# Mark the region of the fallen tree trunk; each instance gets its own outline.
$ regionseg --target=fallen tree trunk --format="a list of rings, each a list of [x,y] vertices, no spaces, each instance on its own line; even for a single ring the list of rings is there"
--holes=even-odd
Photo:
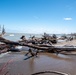
[[[17,42],[11,41],[6,39],[2,37],[0,37],[0,42],[7,44],[14,45],[19,45],[19,43]]]
[[[0,54],[3,53],[8,52],[8,49],[6,48],[2,50],[0,50]]]
[[[8,47],[8,45],[4,44],[0,44],[0,50],[4,49]]]
[[[39,50],[48,51],[60,52],[63,51],[75,51],[76,49],[76,47],[70,47],[58,46],[45,45],[36,45],[30,44],[32,45],[25,43],[20,43],[8,40],[7,40],[2,37],[0,37],[0,41],[8,45],[13,45],[17,46],[17,45],[21,46],[25,46]]]

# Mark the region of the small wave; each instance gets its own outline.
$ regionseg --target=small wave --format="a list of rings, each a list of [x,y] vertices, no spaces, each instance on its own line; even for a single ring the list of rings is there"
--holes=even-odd
[[[22,46],[18,46],[15,48],[19,49],[22,49]]]
[[[14,36],[14,34],[10,34],[9,36]]]
[[[0,54],[0,58],[9,53],[10,52],[8,52]]]

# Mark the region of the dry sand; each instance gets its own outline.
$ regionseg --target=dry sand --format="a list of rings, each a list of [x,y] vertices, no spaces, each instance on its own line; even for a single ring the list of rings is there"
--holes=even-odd
[[[4,71],[4,73],[7,71],[9,71],[9,74],[6,75],[21,75],[19,74],[28,75],[32,75],[30,74],[35,73],[41,71],[45,71],[49,70],[58,71],[66,73],[69,73],[71,75],[76,75],[76,55],[67,55],[59,54],[59,55],[48,53],[42,53],[38,54],[38,57],[34,57],[27,60],[23,60],[27,57],[23,55],[26,53],[21,53],[23,52],[19,53],[9,53],[0,58],[0,68],[6,63],[10,60],[12,62],[9,62],[9,63]],[[74,41],[64,42],[56,44],[56,46],[68,45],[72,45],[76,46],[76,40],[72,40]],[[1,73],[0,75],[2,75]],[[52,75],[51,73],[50,75]]]
[[[73,41],[69,41],[59,42],[56,44],[55,45],[55,46],[59,46],[70,45],[76,46],[76,40],[71,40]]]

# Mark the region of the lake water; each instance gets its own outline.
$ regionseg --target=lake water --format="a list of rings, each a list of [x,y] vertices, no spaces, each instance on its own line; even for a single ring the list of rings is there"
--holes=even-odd
[[[35,35],[37,37],[41,37],[43,35],[39,34],[31,34],[19,33],[8,33],[3,36],[3,37],[10,40],[15,41],[21,40],[20,39],[20,37],[24,35],[26,38],[27,39],[28,39],[33,36]]]
[[[43,34],[31,34],[19,33],[6,33],[3,37],[9,40],[16,41],[20,40],[20,37],[23,35],[28,39],[33,36],[38,37],[42,37]],[[64,34],[57,34],[57,37],[59,37]],[[52,35],[51,33],[50,35]]]

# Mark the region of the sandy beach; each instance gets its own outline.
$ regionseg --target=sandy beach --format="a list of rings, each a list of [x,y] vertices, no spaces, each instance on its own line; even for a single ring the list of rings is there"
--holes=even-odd
[[[57,71],[65,73],[68,73],[70,75],[76,75],[76,55],[75,54],[73,55],[68,55],[58,54],[58,55],[50,53],[40,53],[39,52],[38,57],[33,57],[29,59],[25,60],[24,59],[28,57],[26,55],[25,57],[25,52],[15,52],[17,53],[13,52],[9,52],[11,53],[8,53],[4,55],[1,57],[0,58],[0,67],[1,69],[3,65],[9,61],[9,62],[5,69],[4,68],[4,72],[0,74],[0,75],[4,75],[2,74],[8,71],[9,73],[6,75],[30,75],[37,72],[46,71],[52,70],[53,71]],[[57,43],[55,46],[71,45],[72,45],[76,46],[76,40],[72,40],[74,41],[63,42]]]
[[[54,45],[57,46],[62,46],[66,45],[70,46],[71,45],[76,46],[76,40],[75,39],[71,41],[67,41],[59,42],[56,44]]]
[[[76,0],[0,0],[0,75],[76,75],[76,15]],[[40,73],[44,73],[42,74],[38,74]],[[48,72],[46,73],[43,72]]]

